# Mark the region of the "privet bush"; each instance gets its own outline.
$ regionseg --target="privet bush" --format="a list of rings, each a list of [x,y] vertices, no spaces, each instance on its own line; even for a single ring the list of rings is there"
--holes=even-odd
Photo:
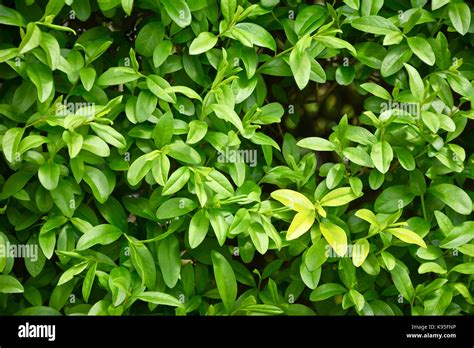
[[[463,0],[355,0],[333,1],[268,0],[23,0],[3,2],[0,8],[1,143],[0,244],[0,306],[2,314],[177,315],[329,315],[453,315],[473,313],[474,235],[472,208],[474,166],[472,136],[474,64],[472,6]]]

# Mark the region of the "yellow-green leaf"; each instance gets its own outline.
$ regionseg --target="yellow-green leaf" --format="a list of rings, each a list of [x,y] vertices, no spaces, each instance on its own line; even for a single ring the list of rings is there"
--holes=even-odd
[[[412,244],[416,244],[424,248],[428,247],[424,241],[419,235],[412,231],[407,229],[401,228],[390,228],[385,230],[385,231],[390,233],[392,234],[399,239],[407,243]]]
[[[370,223],[370,224],[378,226],[378,222],[374,213],[371,211],[367,209],[359,209],[355,214],[355,216],[359,217],[359,218],[364,220]]]
[[[314,207],[311,201],[302,194],[298,192],[291,190],[285,189],[281,189],[272,192],[271,197],[280,202],[284,205],[295,211],[299,212],[303,212],[307,210],[314,210]]]
[[[291,223],[286,236],[287,240],[292,240],[296,239],[308,231],[312,226],[314,222],[315,218],[315,210],[304,210],[306,211],[301,211],[297,213],[293,219],[292,223]]]
[[[322,234],[326,240],[335,252],[340,256],[344,256],[347,251],[347,236],[344,230],[339,226],[327,219],[323,219],[319,226]]]
[[[370,249],[370,245],[366,239],[361,239],[363,240],[358,240],[355,244],[352,251],[352,258],[353,264],[357,267],[361,266],[367,257]]]
[[[344,205],[357,198],[350,187],[343,187],[334,190],[325,195],[320,201],[321,206],[325,206],[334,207]]]

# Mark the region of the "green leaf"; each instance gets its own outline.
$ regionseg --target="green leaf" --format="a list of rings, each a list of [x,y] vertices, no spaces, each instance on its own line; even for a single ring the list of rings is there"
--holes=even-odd
[[[415,291],[412,284],[409,274],[406,268],[399,262],[401,261],[396,261],[394,268],[390,272],[392,276],[393,281],[397,289],[404,298],[409,301],[412,302],[415,296]]]
[[[354,266],[358,267],[362,265],[366,259],[368,255],[370,250],[370,246],[368,241],[366,240],[368,239],[360,239],[354,244],[352,252],[352,259]]]
[[[77,275],[78,275],[84,271],[88,266],[88,262],[84,261],[71,267],[68,269],[63,273],[58,281],[57,286],[59,286],[70,281],[71,280]]]
[[[449,3],[450,3],[451,0],[432,0],[432,8],[431,6],[432,11],[436,10],[440,8]]]
[[[19,146],[24,133],[24,128],[13,127],[7,130],[3,136],[2,141],[2,150],[7,161],[11,163],[19,159],[17,155],[20,155],[19,151]]]
[[[183,94],[189,98],[194,99],[196,99],[202,102],[202,99],[199,94],[192,89],[188,87],[184,86],[172,86],[164,89],[164,92],[170,94],[178,93],[182,93]]]
[[[235,27],[243,30],[250,34],[251,34],[252,43],[257,46],[269,48],[271,50],[275,52],[276,50],[276,43],[272,35],[268,31],[258,24],[246,22],[242,22],[235,25]]]
[[[54,84],[52,74],[50,68],[40,63],[36,63],[34,64],[28,64],[26,71],[28,76],[35,86],[37,90],[38,98],[41,103],[45,102],[50,96],[54,91]]]
[[[160,241],[158,248],[158,260],[164,281],[166,285],[170,288],[174,288],[178,281],[180,275],[181,265],[181,261],[179,243],[178,239],[173,235],[171,235],[166,238]]]
[[[465,285],[462,283],[455,283],[453,286],[467,301],[469,303],[472,305],[474,302],[472,296],[469,291],[469,290],[466,285]]]
[[[315,40],[323,44],[325,47],[337,49],[344,49],[344,48],[348,50],[356,57],[357,53],[354,47],[348,42],[337,37],[331,36],[322,35],[320,36],[315,36]],[[350,72],[351,70],[351,76],[353,73],[353,68],[349,67],[347,67]]]
[[[19,51],[18,52],[18,48],[14,47],[15,48],[9,48],[0,50],[0,63],[2,63],[11,59],[17,56]]]
[[[384,231],[391,233],[392,234],[401,240],[407,243],[412,244],[416,244],[424,248],[427,248],[426,244],[422,238],[416,233],[410,230],[403,228],[389,228]]]
[[[301,36],[308,33],[312,32],[322,25],[327,17],[327,11],[326,7],[319,5],[312,5],[303,7],[301,11],[298,11],[298,14],[295,20],[294,29],[297,34]]]
[[[93,227],[90,231],[82,235],[79,239],[77,243],[77,250],[85,250],[90,248],[98,244],[103,245],[107,245],[112,243],[119,239],[124,232],[117,227],[112,225],[106,224],[102,224]]]
[[[96,77],[96,71],[94,68],[90,67],[86,67],[81,69],[79,73],[81,81],[84,87],[87,91],[91,90],[94,84]]]
[[[248,231],[253,244],[258,252],[262,255],[263,255],[267,252],[269,244],[269,238],[262,226],[258,223],[251,223],[249,228]]]
[[[382,62],[386,54],[385,48],[381,45],[377,43],[371,42],[365,42],[354,45],[357,51],[357,59],[366,65],[372,68],[377,69],[381,69]]]
[[[322,219],[319,226],[322,234],[326,240],[332,248],[336,254],[340,255],[341,257],[345,255],[347,251],[347,236],[345,231],[340,227],[327,219]]]
[[[465,274],[474,274],[474,262],[466,262],[455,266],[448,271],[451,272],[455,272]]]
[[[410,90],[414,97],[419,101],[423,101],[424,93],[424,86],[423,81],[420,76],[417,70],[410,65],[408,64],[404,64],[405,67],[409,75],[409,80]]]
[[[337,148],[336,147],[333,143],[323,138],[317,137],[310,137],[301,140],[297,142],[297,146],[309,149],[316,151],[333,151]]]
[[[173,49],[173,43],[169,40],[163,40],[156,45],[154,50],[153,53],[153,64],[155,68],[161,66],[172,53]]]
[[[109,11],[121,5],[121,0],[97,0],[99,7],[102,11]]]
[[[26,34],[23,38],[23,39],[18,48],[19,50],[19,54],[23,54],[28,52],[39,46],[41,42],[42,35],[41,30],[37,27],[35,23],[31,22],[29,24],[28,22]]]
[[[74,196],[75,190],[71,185],[69,181],[64,180],[60,179],[58,184],[56,188],[51,190],[50,194],[55,204],[61,211],[64,216],[71,218],[74,213],[76,205]]]
[[[230,22],[234,16],[236,9],[237,5],[237,1],[235,0],[222,0],[220,3],[222,14],[226,20]]]
[[[101,75],[99,77],[97,80],[97,84],[100,86],[106,86],[123,84],[134,81],[140,78],[140,75],[133,69],[129,67],[111,67]]]
[[[214,276],[217,284],[217,288],[222,301],[228,313],[232,311],[237,295],[237,283],[235,277],[234,272],[228,261],[221,254],[214,250],[211,250],[211,255],[214,272]]]
[[[474,221],[466,221],[457,226],[453,227],[447,234],[445,238],[440,242],[440,247],[450,249],[456,248],[469,243],[474,237]],[[440,223],[437,224],[441,225]]]
[[[213,104],[212,108],[216,116],[221,119],[227,121],[231,123],[242,133],[244,133],[242,122],[238,115],[237,114],[233,109],[226,105],[220,104]]]
[[[315,219],[315,210],[314,209],[310,210],[302,210],[297,213],[294,217],[288,229],[286,237],[287,240],[293,240],[298,238],[305,233],[311,228],[314,223]]]
[[[377,198],[374,205],[375,211],[381,213],[392,213],[406,206],[412,202],[415,196],[415,194],[411,191],[409,186],[405,185],[394,185],[396,186],[391,186],[384,190]]]
[[[172,296],[162,292],[151,291],[147,292],[144,292],[137,296],[137,299],[147,302],[159,305],[163,305],[181,308],[185,306],[179,300]]]
[[[324,301],[325,300],[344,293],[347,291],[342,285],[334,283],[327,283],[322,285],[321,285],[312,291],[310,295],[310,300],[314,302],[320,301]]]
[[[158,219],[169,219],[181,216],[186,214],[192,211],[197,207],[196,203],[192,200],[185,198],[176,197],[168,200],[163,203],[157,210],[156,215]]]
[[[15,10],[2,5],[0,5],[0,24],[15,26],[24,27],[26,26],[26,22],[22,15],[18,12]]]
[[[389,92],[384,88],[377,84],[370,82],[367,83],[364,83],[360,85],[361,88],[374,95],[385,100],[390,100],[391,96]]]
[[[166,12],[177,25],[183,28],[190,25],[192,19],[190,10],[187,4],[184,0],[160,0],[160,2],[165,8]]]
[[[127,179],[129,183],[133,186],[137,185],[145,176],[151,169],[153,165],[152,159],[156,157],[149,154],[144,154],[136,159],[131,165],[127,173]]]
[[[342,187],[331,191],[319,200],[322,206],[333,207],[341,206],[346,204],[352,201],[357,198],[352,191],[351,187]]]
[[[52,70],[56,70],[60,64],[61,59],[59,43],[55,37],[47,33],[41,33],[41,41],[40,45],[46,54],[48,65]]]
[[[189,131],[187,135],[186,143],[189,144],[194,144],[199,142],[206,134],[208,130],[208,125],[206,122],[198,120],[194,120],[189,123]]]
[[[52,161],[47,161],[40,166],[38,172],[38,177],[41,184],[48,190],[53,190],[58,186],[60,174],[60,165]]]
[[[94,135],[87,135],[86,137],[85,135],[83,142],[82,149],[101,157],[108,157],[110,154],[110,149],[106,142],[105,142],[100,138]]]
[[[416,255],[424,260],[435,260],[442,256],[442,252],[441,249],[433,245],[428,245],[427,248],[419,248],[416,253]]]
[[[220,194],[225,197],[232,197],[234,194],[234,190],[232,185],[228,179],[221,173],[217,170],[213,170],[206,176],[206,180],[205,182],[206,186],[210,187],[213,191]]]
[[[321,268],[319,268],[313,271],[309,271],[305,265],[305,262],[303,261],[300,266],[300,276],[304,284],[309,288],[313,290],[314,289],[318,286],[321,276]]]
[[[394,148],[397,157],[399,161],[401,166],[406,170],[408,171],[412,171],[416,168],[416,164],[415,159],[411,151],[405,148],[401,147]]]
[[[190,222],[189,229],[188,234],[189,232],[189,244],[192,249],[197,248],[204,240],[208,232],[209,226],[209,218],[207,213],[205,209],[200,209],[195,213]]]
[[[161,149],[165,145],[170,143],[173,135],[174,127],[173,117],[171,113],[166,113],[159,119],[152,133],[153,139],[157,148]]]
[[[0,275],[0,293],[8,294],[17,293],[23,293],[24,289],[22,285],[17,279],[12,276],[8,275]]]
[[[122,7],[125,13],[129,16],[130,16],[132,12],[133,6],[134,1],[132,0],[121,0]]]
[[[453,26],[461,35],[465,35],[468,31],[470,26],[471,20],[471,12],[469,6],[463,1],[454,1],[449,4],[448,8],[448,12],[449,18]]]
[[[344,176],[345,176],[346,172],[344,165],[340,163],[333,165],[332,167],[329,171],[326,178],[326,185],[329,189],[333,189],[334,188],[340,183]]]
[[[388,270],[391,271],[395,268],[396,264],[396,260],[393,255],[388,252],[384,251],[381,254],[383,260]]]
[[[328,245],[324,238],[320,238],[309,248],[308,248],[305,260],[305,265],[310,272],[315,270],[320,267],[324,264],[328,257],[327,249]]]
[[[73,131],[71,131],[65,130],[62,135],[63,140],[64,140],[68,147],[68,151],[70,158],[74,158],[78,155],[82,148],[83,143],[83,139],[82,135]]]
[[[162,195],[169,195],[173,194],[177,192],[184,187],[184,186],[188,181],[190,177],[190,170],[185,166],[178,168],[169,178],[166,183],[166,184],[163,188]]]
[[[216,44],[219,38],[212,33],[208,32],[201,32],[192,42],[189,48],[189,54],[192,55],[197,55],[205,52],[213,48]]]
[[[371,211],[367,209],[359,209],[355,214],[355,216],[359,217],[359,218],[364,220],[368,222],[373,225],[378,226],[378,222],[376,217],[374,213]]]
[[[151,92],[147,90],[142,90],[138,95],[136,106],[136,121],[139,123],[145,122],[147,120],[151,117],[156,108],[157,101],[157,97]]]
[[[209,213],[209,217],[210,223],[212,227],[217,238],[217,240],[220,246],[224,245],[226,239],[229,226],[225,219],[224,213],[222,210],[218,209],[211,209],[207,212]]]
[[[174,143],[167,145],[168,149],[168,156],[169,156],[183,162],[190,164],[199,164],[201,161],[201,157],[198,152],[188,145],[184,143],[180,142],[174,142]]]
[[[291,51],[289,59],[289,64],[295,80],[297,85],[300,90],[304,89],[308,83],[310,78],[311,68],[311,60],[309,54],[305,50],[305,49],[299,46],[295,46],[295,48]]]
[[[365,301],[364,296],[354,289],[350,289],[348,294],[351,300],[354,304],[356,307],[357,311],[362,311],[363,307],[364,309]]]
[[[337,83],[341,85],[350,85],[353,81],[355,77],[355,71],[354,67],[341,65],[336,70],[336,75],[335,75]]]
[[[423,110],[421,113],[421,117],[423,122],[428,128],[431,132],[436,133],[438,132],[440,125],[440,121],[438,115],[432,112]]]
[[[354,19],[351,23],[352,27],[361,31],[373,34],[380,35],[386,35],[390,34],[394,32],[399,32],[399,29],[391,22],[387,19],[380,16],[372,15],[370,16],[366,16]]]
[[[53,308],[44,306],[32,306],[34,307],[25,308],[15,313],[15,315],[24,316],[58,316],[62,315],[60,312]]]
[[[86,303],[87,302],[88,302],[94,281],[96,273],[98,263],[96,261],[90,268],[86,274],[86,275],[83,282],[82,291],[83,297]]]
[[[376,169],[383,174],[387,173],[390,167],[390,165],[393,159],[393,151],[391,145],[386,141],[379,141],[373,145],[370,156],[373,162]]]
[[[130,258],[141,279],[148,289],[153,289],[155,285],[156,279],[156,267],[155,262],[151,253],[148,249],[143,243],[137,242],[132,240],[132,243],[130,243]]]
[[[289,208],[298,212],[303,212],[309,210],[314,210],[314,206],[312,202],[302,194],[298,192],[291,190],[285,189],[281,189],[272,192],[271,197]]]
[[[163,40],[165,28],[161,22],[155,20],[147,23],[143,27],[139,32],[136,38],[135,42],[135,46],[137,53],[146,57],[150,57],[153,55],[156,48]]]
[[[362,1],[361,12],[362,16],[376,15],[382,7],[385,1],[381,0],[364,0]]]
[[[424,300],[424,305],[425,309],[424,312],[425,315],[444,315],[445,311],[452,301],[452,296],[453,296],[451,287],[447,286],[448,287],[442,287],[434,291],[428,298]]]
[[[440,184],[432,186],[428,189],[428,192],[440,200],[451,208],[458,213],[464,215],[470,215],[472,212],[472,203],[471,199],[467,193],[462,189],[457,186],[450,184]]]
[[[429,273],[446,274],[447,270],[436,262],[425,262],[420,265],[418,269],[418,273],[421,274]]]
[[[435,64],[435,55],[431,46],[427,40],[419,36],[414,37],[408,37],[407,40],[409,46],[413,51],[418,58],[419,58],[425,63],[431,66]]]
[[[348,147],[343,150],[343,152],[344,156],[352,162],[366,167],[373,168],[374,164],[371,158],[367,152],[361,148],[357,147],[358,148],[352,147]],[[331,188],[333,187],[329,187],[327,188]]]
[[[127,222],[127,216],[123,207],[117,199],[112,196],[107,200],[104,204],[96,203],[97,208],[106,221],[113,225],[114,225],[125,231],[127,228],[128,223]]]
[[[403,68],[404,64],[409,61],[413,54],[413,51],[406,45],[398,45],[389,50],[389,51],[382,61],[381,69],[381,73],[383,77],[387,77],[392,75],[399,71],[399,70]]]
[[[106,202],[113,188],[113,186],[111,190],[108,177],[100,170],[94,167],[86,166],[84,168],[83,180],[88,184],[92,191],[94,196],[98,202],[102,204]]]

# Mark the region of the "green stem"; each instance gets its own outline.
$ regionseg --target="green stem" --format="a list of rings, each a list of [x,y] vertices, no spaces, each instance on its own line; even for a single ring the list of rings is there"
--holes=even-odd
[[[421,199],[421,203],[423,214],[424,219],[427,221],[427,217],[425,205],[424,198],[424,194],[421,194],[420,199]]]
[[[282,51],[274,56],[270,59],[262,64],[257,70],[257,72],[258,72],[270,62],[280,57],[285,54],[290,52],[294,47],[293,46],[289,48],[283,51]]]

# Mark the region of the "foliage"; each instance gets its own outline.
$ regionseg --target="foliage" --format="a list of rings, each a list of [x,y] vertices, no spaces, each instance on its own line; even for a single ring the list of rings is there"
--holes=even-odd
[[[0,115],[1,158],[0,187],[0,312],[4,314],[59,314],[122,315],[144,314],[191,315],[343,315],[453,315],[473,313],[474,227],[472,212],[474,167],[471,138],[474,67],[472,5],[460,0],[352,0],[306,3],[296,0],[54,0],[46,1],[18,0],[0,4]],[[37,256],[17,257],[5,251],[20,245]],[[337,105],[350,102],[350,108],[340,111]],[[349,95],[334,97],[336,91],[346,91]]]

